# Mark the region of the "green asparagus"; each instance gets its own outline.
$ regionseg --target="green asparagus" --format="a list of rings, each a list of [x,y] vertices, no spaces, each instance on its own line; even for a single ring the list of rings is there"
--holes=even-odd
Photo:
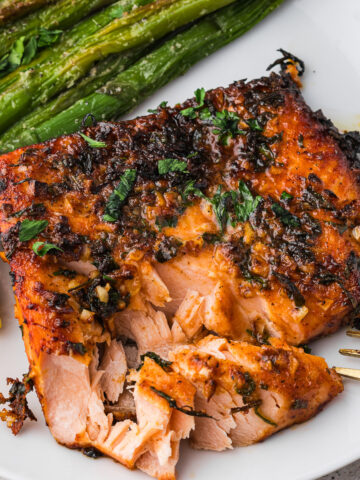
[[[41,28],[52,29],[67,29],[75,24],[92,12],[114,1],[115,0],[77,0],[75,3],[74,0],[61,0],[56,3],[44,8],[39,11],[35,12],[23,19],[19,20],[10,27],[7,26],[0,30],[0,57],[9,51],[14,42],[23,36],[27,39],[38,34]]]
[[[119,75],[112,81],[107,83],[102,89],[78,101],[71,107],[41,124],[35,124],[31,121],[20,123],[5,134],[0,140],[0,151],[9,151],[18,147],[44,141],[62,134],[72,133],[79,128],[79,122],[84,115],[91,113],[98,119],[115,119],[139,103],[147,96],[174,78],[182,74],[195,63],[233,40],[247,31],[274,9],[281,4],[283,0],[240,0],[235,3],[218,11],[199,21],[193,26],[185,31],[178,34]]]
[[[124,52],[142,45],[148,45],[171,31],[223,6],[233,3],[234,0],[158,0],[148,5],[134,10],[125,15],[115,19],[95,34],[81,40],[69,51],[67,56],[52,58],[52,62],[44,62],[35,69],[20,73],[20,82],[14,82],[0,97],[1,106],[0,125],[0,132],[3,132],[24,115],[39,105],[45,103],[86,75],[95,62],[111,54]]]
[[[27,135],[31,144],[32,140],[31,130],[49,120],[64,110],[71,107],[79,100],[89,95],[105,84],[109,80],[127,68],[139,58],[143,52],[143,49],[136,49],[117,56],[113,55],[101,62],[93,68],[90,75],[86,77],[75,86],[64,92],[47,104],[38,108],[8,130],[0,141],[0,146],[2,141],[6,144],[11,141],[13,149],[19,146],[25,145],[23,138]]]
[[[60,58],[68,55],[71,50],[82,41],[88,37],[95,34],[116,18],[121,15],[121,13],[144,3],[144,0],[118,0],[117,2],[79,23],[73,28],[62,35],[61,42],[53,48],[44,50],[28,65],[20,67],[16,70],[0,80],[0,94],[17,82],[21,85],[22,80],[25,74],[21,72],[30,72],[32,76],[37,74],[33,70],[47,62],[51,62],[55,58]]]
[[[24,16],[30,11],[34,12],[36,10],[40,8],[44,5],[51,3],[49,0],[2,0],[0,3],[0,26],[5,24],[9,24],[13,19],[19,18]]]

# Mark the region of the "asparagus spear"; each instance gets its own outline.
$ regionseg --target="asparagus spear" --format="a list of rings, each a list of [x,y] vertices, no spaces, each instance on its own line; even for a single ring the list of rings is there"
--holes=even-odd
[[[47,49],[41,52],[30,64],[21,66],[16,70],[0,80],[0,94],[17,82],[22,82],[25,75],[23,72],[30,71],[30,75],[34,75],[33,69],[34,69],[48,61],[52,61],[53,58],[60,58],[68,55],[72,48],[86,38],[95,34],[108,24],[108,23],[121,16],[121,11],[126,11],[144,3],[144,0],[119,0],[114,4],[93,15],[89,18],[81,22],[69,31],[63,33],[61,42],[52,48]]]
[[[33,143],[32,130],[36,127],[41,125],[55,116],[64,110],[71,107],[79,100],[89,95],[105,84],[109,80],[127,68],[138,59],[139,59],[144,49],[140,49],[127,52],[118,56],[113,55],[101,62],[92,69],[91,74],[83,79],[80,83],[66,91],[44,106],[40,106],[33,112],[17,123],[5,133],[0,141],[0,146],[3,141],[4,145],[11,144],[13,149],[23,145]],[[26,143],[25,137],[29,139]],[[81,122],[81,118],[76,120]]]
[[[182,74],[195,63],[243,34],[281,4],[283,0],[240,0],[235,3],[218,11],[199,21],[193,26],[178,34],[119,75],[100,90],[80,100],[71,107],[40,125],[34,125],[31,121],[20,123],[0,139],[0,151],[8,151],[18,147],[47,140],[62,134],[72,133],[79,128],[79,122],[84,115],[91,113],[98,119],[115,119],[139,103],[147,96],[174,78]]]
[[[113,0],[77,0],[75,3],[74,0],[60,0],[54,4],[47,6],[39,11],[32,13],[24,19],[19,20],[10,27],[12,28],[7,27],[0,30],[0,57],[8,52],[15,41],[24,36],[28,39],[38,33],[41,27],[48,29],[67,29],[75,24],[90,13],[113,2]]]
[[[0,3],[0,25],[8,24],[13,19],[25,16],[29,11],[33,11],[40,8],[40,7],[49,3],[49,0],[2,0]]]
[[[39,105],[45,103],[86,75],[95,62],[111,54],[120,53],[139,46],[149,44],[160,38],[169,32],[221,7],[231,3],[235,0],[158,0],[150,4],[132,11],[120,18],[114,20],[95,34],[80,40],[66,57],[52,58],[53,62],[44,62],[34,71],[29,70],[20,74],[20,82],[14,82],[0,97],[1,106],[0,125],[0,134],[27,113]]]

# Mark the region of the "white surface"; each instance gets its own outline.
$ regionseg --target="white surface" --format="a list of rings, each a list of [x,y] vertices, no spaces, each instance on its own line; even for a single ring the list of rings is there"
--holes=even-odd
[[[356,0],[289,0],[256,28],[226,48],[200,63],[184,76],[155,94],[133,113],[140,114],[166,100],[171,104],[184,100],[198,87],[208,88],[228,84],[234,80],[246,77],[250,79],[265,74],[265,67],[278,57],[277,48],[281,47],[305,59],[307,70],[304,79],[304,96],[314,109],[321,108],[341,128],[359,128],[360,116],[360,2]],[[218,480],[220,476],[229,480],[256,480],[263,478],[270,480],[311,480],[336,469],[360,457],[360,443],[358,439],[360,428],[359,402],[360,396],[360,383],[345,382],[345,392],[336,399],[318,416],[307,423],[280,433],[261,444],[222,453],[200,452],[190,451],[186,444],[182,445],[181,459],[178,466],[179,480]],[[130,472],[108,459],[89,460],[78,452],[65,449],[56,444],[46,427],[36,397],[32,394],[31,404],[38,419],[37,423],[29,422],[18,437],[12,437],[4,425],[0,423],[0,475],[10,479],[35,480],[87,478],[87,480],[112,479],[132,480],[148,478],[139,472]],[[0,333],[0,390],[5,391],[5,376],[19,376],[28,370],[19,329],[13,319],[12,307],[13,301],[6,268],[0,265],[0,312],[4,326]],[[329,364],[360,368],[360,361],[341,357],[337,352],[339,347],[357,347],[357,341],[346,337],[343,331],[329,338],[316,342],[313,346],[313,352],[324,356]]]

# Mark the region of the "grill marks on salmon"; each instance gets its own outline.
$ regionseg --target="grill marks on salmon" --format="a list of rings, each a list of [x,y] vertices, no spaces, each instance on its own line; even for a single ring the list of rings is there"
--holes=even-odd
[[[20,323],[33,379],[49,426],[57,441],[72,447],[94,447],[131,468],[137,467],[161,480],[174,479],[180,439],[191,436],[194,447],[221,450],[258,441],[289,425],[307,420],[342,389],[340,380],[324,361],[291,347],[332,332],[357,311],[359,298],[359,168],[360,136],[355,132],[342,135],[319,113],[313,113],[304,102],[296,84],[286,73],[248,82],[242,81],[206,93],[203,106],[195,98],[173,108],[159,108],[157,114],[118,123],[101,123],[83,130],[88,137],[106,143],[105,148],[92,148],[78,133],[0,156],[0,229],[4,251],[1,257],[10,264],[17,303],[16,313]],[[43,230],[26,240],[20,238],[24,222],[45,221]],[[134,181],[118,201],[115,193],[128,171],[136,171]],[[160,173],[158,160],[179,161],[182,171]],[[42,257],[35,254],[38,241],[58,246]],[[155,362],[156,354],[173,364]],[[109,221],[109,201],[114,221]]]

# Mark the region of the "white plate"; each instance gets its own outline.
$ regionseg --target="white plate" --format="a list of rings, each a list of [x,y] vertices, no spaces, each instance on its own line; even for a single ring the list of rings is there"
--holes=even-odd
[[[306,61],[307,71],[304,78],[304,97],[314,109],[320,108],[342,129],[360,129],[360,0],[290,0],[250,32],[221,51],[202,61],[183,77],[155,94],[137,109],[133,115],[146,113],[147,108],[156,106],[164,99],[173,104],[190,96],[197,87],[209,88],[230,83],[234,80],[246,77],[250,79],[265,74],[265,67],[278,56],[276,49],[280,47],[292,52]],[[178,467],[178,480],[218,480],[220,476],[229,480],[256,480],[263,478],[270,480],[311,480],[336,469],[360,457],[360,444],[358,436],[360,429],[360,383],[345,382],[345,392],[336,399],[317,417],[306,423],[278,434],[261,444],[222,453],[201,452],[191,451],[184,442]],[[47,429],[37,400],[32,393],[31,405],[38,419],[37,423],[29,422],[18,437],[13,437],[4,425],[0,423],[0,475],[10,479],[29,480],[53,480],[83,478],[90,480],[108,479],[140,480],[148,477],[138,472],[131,472],[107,458],[92,460],[79,453],[58,446]],[[5,391],[5,376],[20,376],[28,369],[19,329],[13,319],[13,300],[6,267],[0,266],[0,313],[4,325],[0,333],[0,390]],[[357,347],[357,342],[346,337],[343,331],[331,337],[317,342],[313,346],[313,352],[324,356],[329,364],[360,368],[360,360],[343,358],[337,352],[339,347]]]

